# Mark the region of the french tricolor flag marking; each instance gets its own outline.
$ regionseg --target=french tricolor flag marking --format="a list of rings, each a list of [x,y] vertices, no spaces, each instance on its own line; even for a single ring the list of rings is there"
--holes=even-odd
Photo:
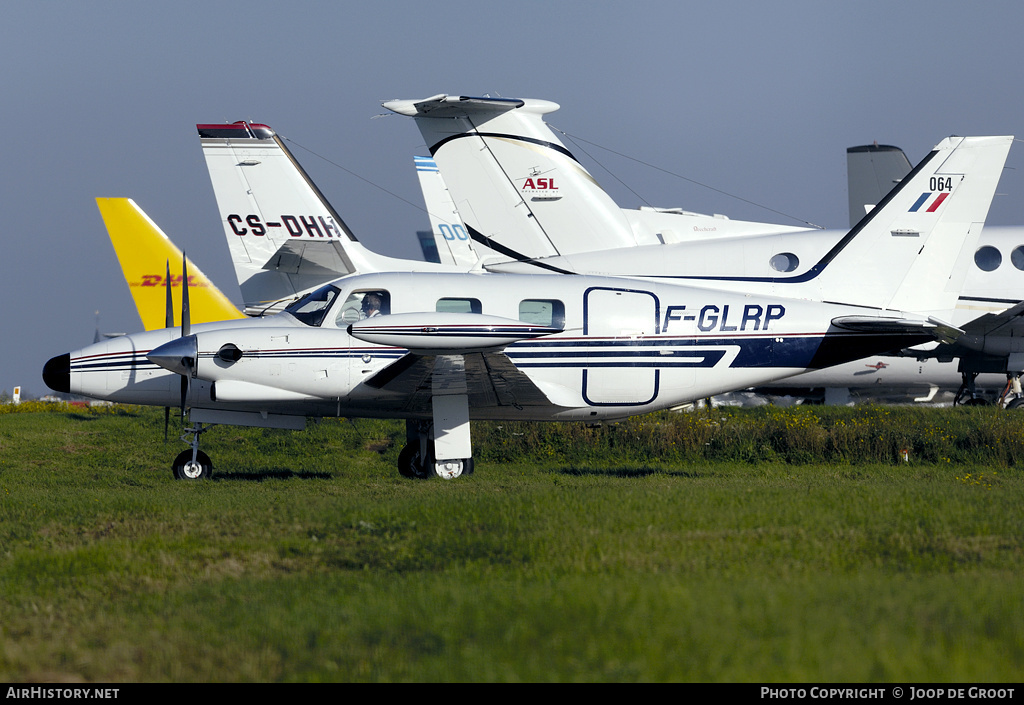
[[[909,210],[909,212],[917,212],[927,204],[926,212],[930,213],[935,211],[943,202],[948,196],[950,192],[940,192],[936,194],[933,192],[924,192],[917,200]]]

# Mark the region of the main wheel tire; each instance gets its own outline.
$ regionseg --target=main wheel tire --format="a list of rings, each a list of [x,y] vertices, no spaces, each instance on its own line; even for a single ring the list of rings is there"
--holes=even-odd
[[[195,463],[192,459],[193,450],[189,449],[182,452],[176,457],[172,465],[172,471],[176,480],[197,480],[210,479],[213,471],[212,463],[208,455],[202,451],[197,451]]]
[[[419,446],[419,442],[414,442],[406,445],[400,453],[398,460],[398,469],[401,475],[405,477],[419,479],[424,479],[428,477],[427,469],[428,465],[421,456]]]
[[[457,459],[438,461],[434,462],[434,474],[443,479],[451,480],[464,475],[472,474],[473,470],[473,458],[466,459]]]
[[[964,402],[963,405],[968,406],[985,406],[989,403],[984,399],[980,397],[975,397]]]
[[[1009,402],[1005,408],[1008,409],[1016,409],[1024,407],[1024,397],[1017,397]]]

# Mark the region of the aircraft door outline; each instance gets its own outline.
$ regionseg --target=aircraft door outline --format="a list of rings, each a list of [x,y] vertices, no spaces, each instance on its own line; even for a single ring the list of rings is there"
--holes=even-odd
[[[583,329],[587,347],[586,361],[582,373],[582,396],[590,406],[642,406],[654,402],[658,396],[660,384],[660,371],[652,356],[658,354],[654,338],[660,333],[660,300],[651,291],[608,287],[590,287],[584,293],[583,316]]]

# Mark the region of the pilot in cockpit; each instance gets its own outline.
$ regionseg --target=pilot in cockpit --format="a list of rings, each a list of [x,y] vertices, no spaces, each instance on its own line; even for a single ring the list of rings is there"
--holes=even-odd
[[[381,315],[381,305],[382,307],[381,297],[376,293],[371,292],[366,294],[363,298],[361,306],[361,317],[364,319]]]

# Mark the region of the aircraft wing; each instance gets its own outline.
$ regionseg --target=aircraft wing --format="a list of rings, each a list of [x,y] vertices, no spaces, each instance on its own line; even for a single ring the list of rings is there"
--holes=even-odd
[[[394,401],[404,412],[430,414],[432,397],[436,395],[465,393],[468,397],[470,408],[505,406],[519,407],[552,405],[552,401],[501,352],[480,352],[458,355],[420,355],[411,352],[364,382],[367,387],[399,397]]]

